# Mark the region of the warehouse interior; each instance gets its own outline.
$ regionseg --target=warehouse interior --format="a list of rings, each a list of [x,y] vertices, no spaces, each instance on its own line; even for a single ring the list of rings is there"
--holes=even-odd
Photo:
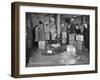
[[[89,30],[90,26],[89,21],[89,15],[73,14],[59,14],[41,13],[33,13],[27,12],[26,15],[26,67],[36,67],[49,66],[53,66],[70,65],[82,65],[89,64]]]

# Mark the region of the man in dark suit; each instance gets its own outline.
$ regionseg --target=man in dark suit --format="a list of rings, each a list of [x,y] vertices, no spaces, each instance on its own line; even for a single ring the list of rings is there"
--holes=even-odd
[[[84,44],[86,49],[89,50],[89,25],[87,24],[82,25],[84,26],[84,34],[83,32],[84,38]]]

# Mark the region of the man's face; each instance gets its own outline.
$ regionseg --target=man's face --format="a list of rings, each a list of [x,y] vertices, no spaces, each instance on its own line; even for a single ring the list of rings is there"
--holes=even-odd
[[[74,18],[71,18],[70,21],[70,23],[74,23]]]
[[[87,29],[88,28],[87,24],[83,24],[82,26],[83,26]]]

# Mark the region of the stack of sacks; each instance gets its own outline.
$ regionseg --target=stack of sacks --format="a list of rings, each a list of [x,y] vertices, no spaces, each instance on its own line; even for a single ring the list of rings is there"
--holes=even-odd
[[[76,48],[72,45],[68,45],[66,49],[67,51],[67,55],[69,55],[69,64],[75,64],[76,62]]]
[[[72,45],[76,46],[75,35],[77,34],[69,34],[69,44]]]
[[[78,50],[82,50],[83,46],[83,40],[84,42],[83,35],[76,35],[77,47]]]
[[[66,48],[66,49],[67,50],[62,53],[61,54],[58,61],[59,61],[60,64],[67,64],[65,65],[71,64],[75,64],[76,62],[76,50],[74,46],[70,45],[69,44]]]
[[[45,49],[45,46],[46,42],[44,41],[39,41],[38,44],[38,48],[41,49]]]
[[[59,43],[57,44],[52,44],[52,47],[56,48],[61,46],[60,45]]]

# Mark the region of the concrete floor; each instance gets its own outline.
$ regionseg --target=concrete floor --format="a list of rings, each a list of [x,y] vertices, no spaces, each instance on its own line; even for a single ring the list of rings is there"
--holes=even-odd
[[[58,57],[59,59],[60,54],[50,55],[41,55],[41,50],[35,47],[34,46],[31,57],[29,58],[29,62],[27,66],[28,67],[35,67],[48,66],[57,66],[66,65],[64,64],[60,64],[58,61]],[[77,59],[77,63],[73,65],[80,65],[89,64],[89,52],[87,50],[83,49],[81,52],[81,50],[77,50],[77,52],[76,53],[79,59]]]

